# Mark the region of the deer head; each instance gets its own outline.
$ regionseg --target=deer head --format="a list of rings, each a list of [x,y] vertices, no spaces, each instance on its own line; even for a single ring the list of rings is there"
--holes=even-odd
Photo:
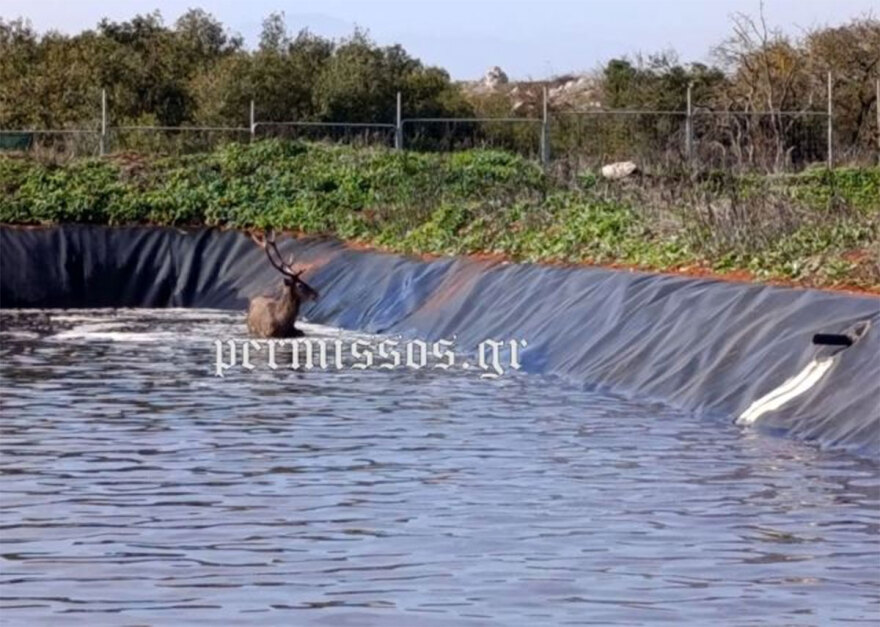
[[[307,283],[300,278],[303,270],[295,271],[293,266],[294,258],[291,253],[286,263],[275,242],[275,235],[273,231],[269,231],[266,235],[251,234],[252,239],[260,248],[264,250],[271,265],[282,274],[285,287],[299,300],[305,301],[310,300],[316,300],[319,296],[318,292]]]

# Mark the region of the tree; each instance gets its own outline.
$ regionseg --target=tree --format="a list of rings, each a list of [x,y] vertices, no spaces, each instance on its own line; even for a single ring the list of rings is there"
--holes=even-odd
[[[239,52],[243,45],[243,40],[240,35],[229,33],[219,21],[210,14],[200,9],[190,9],[175,21],[174,31],[182,48],[190,56],[190,64],[199,70],[206,71],[224,58]]]
[[[35,77],[32,73],[40,61],[40,48],[37,34],[30,23],[21,19],[6,22],[0,19],[0,85],[4,85],[0,92],[0,126],[8,128],[21,128],[37,123],[37,111],[35,107],[37,96],[34,89]]]
[[[290,43],[290,38],[287,32],[287,28],[283,12],[274,12],[263,20],[259,46],[260,52],[274,52],[282,54]]]
[[[815,109],[813,100],[805,97],[810,91],[805,57],[798,45],[777,29],[768,27],[762,12],[757,19],[744,14],[733,16],[734,34],[715,49],[715,54],[728,72],[729,79],[716,95],[716,108],[738,114],[722,120],[721,134],[725,136],[719,143],[733,150],[740,164],[757,165],[774,170],[783,169],[794,161],[811,161],[819,157],[818,148],[810,138],[815,136],[817,118],[799,114]]]
[[[395,93],[402,87],[403,75],[416,70],[421,66],[398,47],[382,49],[374,45],[363,31],[356,31],[354,35],[337,46],[332,56],[324,66],[316,85],[314,95],[316,107],[322,118],[331,121],[380,122],[393,122],[395,113]]]
[[[708,104],[715,89],[725,81],[722,69],[698,63],[684,65],[680,63],[676,54],[670,50],[645,57],[637,55],[634,62],[626,58],[612,60],[605,66],[600,83],[604,105],[609,108],[622,109],[638,109],[664,111],[683,111],[686,107],[688,84],[692,87],[693,102],[697,105]]]
[[[840,27],[814,30],[807,35],[804,44],[804,53],[807,59],[806,66],[810,79],[811,98],[823,102],[826,94],[826,78],[829,71],[833,81],[833,100],[835,129],[839,143],[853,151],[872,151],[875,138],[871,136],[878,131],[872,118],[872,108],[877,107],[875,82],[880,74],[880,20],[865,17],[856,19]]]

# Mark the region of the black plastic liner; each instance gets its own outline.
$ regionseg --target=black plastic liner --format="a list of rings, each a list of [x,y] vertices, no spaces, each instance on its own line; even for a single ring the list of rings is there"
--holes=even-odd
[[[310,283],[321,291],[322,299],[305,307],[302,315],[315,322],[376,333],[402,334],[430,340],[455,338],[457,346],[473,347],[485,339],[527,339],[528,345],[522,354],[523,370],[562,376],[573,381],[732,420],[756,400],[800,372],[825,347],[811,343],[815,334],[842,334],[863,320],[871,323],[866,333],[850,346],[841,346],[830,370],[814,387],[758,420],[756,427],[876,457],[880,451],[880,298],[592,268],[571,269],[450,259],[425,262],[388,254],[354,250],[334,241],[308,239],[280,241],[281,250],[295,253]],[[249,297],[278,285],[279,277],[246,234],[214,230],[187,231],[146,227],[114,228],[71,225],[47,228],[0,227],[0,307],[203,307],[245,310]]]

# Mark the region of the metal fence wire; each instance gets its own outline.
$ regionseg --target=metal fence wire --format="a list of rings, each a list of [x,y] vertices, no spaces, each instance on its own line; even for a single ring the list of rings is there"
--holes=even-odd
[[[687,113],[674,111],[621,111],[596,110],[579,112],[565,112],[554,115],[550,128],[550,139],[553,155],[557,158],[564,158],[577,168],[593,168],[609,163],[623,161],[633,161],[639,164],[649,164],[653,167],[671,167],[681,165],[687,161]]]
[[[770,172],[799,170],[821,162],[831,168],[835,163],[864,164],[880,163],[880,110],[872,131],[867,124],[859,129],[859,136],[846,141],[834,134],[832,84],[829,79],[826,111],[718,111],[691,108],[689,87],[686,111],[616,110],[550,111],[546,89],[539,117],[405,118],[398,93],[395,120],[370,123],[256,120],[255,103],[251,101],[249,126],[237,127],[211,126],[110,126],[106,94],[101,94],[100,122],[93,128],[59,129],[0,129],[0,152],[27,153],[55,161],[127,151],[161,154],[182,154],[207,151],[229,142],[244,142],[270,138],[338,143],[359,146],[385,146],[416,151],[455,151],[476,148],[491,148],[514,152],[550,165],[551,159],[575,169],[593,168],[616,161],[633,161],[643,169],[691,168]],[[876,85],[876,100],[880,102],[880,79]]]
[[[247,127],[176,127],[154,126],[121,126],[107,128],[104,152],[141,152],[166,155],[177,155],[209,151],[228,143],[249,141],[250,131]]]
[[[541,153],[541,136],[542,120],[533,118],[413,118],[401,120],[402,148],[420,151],[453,151],[477,148],[488,148],[515,152],[531,158],[539,158]]]
[[[828,133],[828,116],[823,112],[760,112],[740,113],[703,111],[692,116],[693,132],[694,159],[701,166],[712,169],[724,169],[768,171],[798,170],[816,163],[827,163],[829,156]]]
[[[395,146],[396,124],[370,123],[299,122],[254,122],[252,126],[252,135],[254,139],[276,138],[289,140],[312,141],[319,141],[358,146]]]
[[[49,130],[31,130],[27,129],[13,130],[0,130],[0,152],[23,153],[28,153],[42,160],[54,162],[62,162],[76,158],[100,155],[101,134],[99,130],[77,129]]]

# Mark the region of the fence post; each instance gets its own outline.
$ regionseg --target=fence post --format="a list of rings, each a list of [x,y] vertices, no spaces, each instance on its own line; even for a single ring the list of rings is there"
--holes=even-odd
[[[877,132],[878,165],[880,165],[880,77],[876,81],[875,88],[876,92],[875,97],[875,108],[876,112]]]
[[[250,124],[250,138],[251,144],[255,139],[255,130],[256,126],[255,117],[255,103],[254,99],[251,99],[250,102],[249,116]]]
[[[396,112],[395,135],[395,150],[403,150],[403,140],[402,117],[402,96],[399,90],[396,95]]]
[[[692,92],[693,82],[689,82],[687,86],[686,101],[686,107],[685,150],[686,158],[689,165],[692,163],[693,153],[693,122],[692,118],[693,114],[692,105]]]
[[[832,93],[832,75],[831,71],[828,71],[827,76],[827,166],[829,170],[833,168],[833,116]]]
[[[550,145],[550,126],[548,103],[548,93],[547,86],[544,84],[542,93],[543,97],[542,110],[541,145],[541,162],[545,168],[549,166],[551,154]]]
[[[105,156],[107,147],[106,143],[107,135],[107,106],[106,89],[102,89],[101,94],[101,131],[99,145],[99,152],[100,156]]]

